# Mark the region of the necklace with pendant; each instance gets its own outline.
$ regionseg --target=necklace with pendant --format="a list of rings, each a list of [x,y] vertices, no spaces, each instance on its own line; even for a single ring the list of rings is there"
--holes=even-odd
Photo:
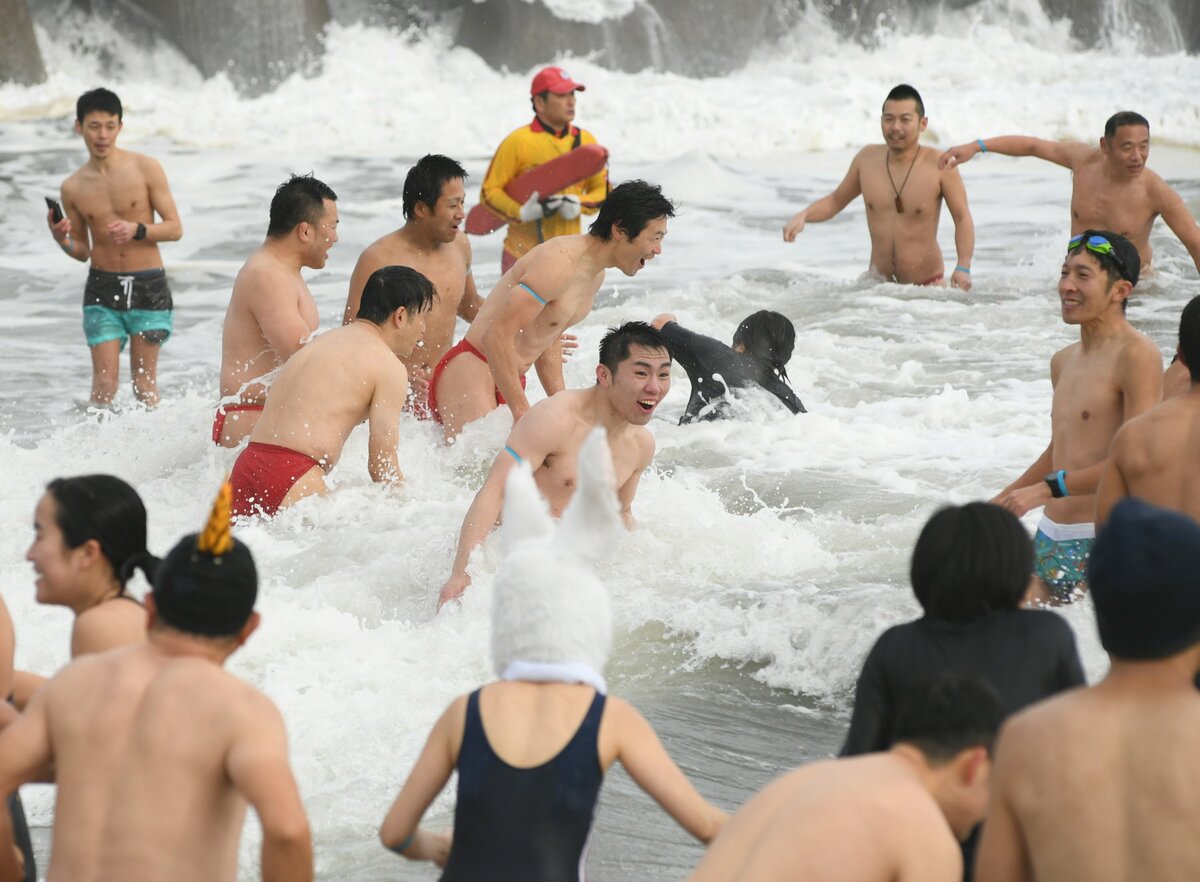
[[[890,151],[885,152],[885,165],[890,184],[895,193],[895,205],[897,213],[904,214],[904,206],[902,198],[902,194],[920,153],[919,145],[912,162],[898,190],[890,173]]]

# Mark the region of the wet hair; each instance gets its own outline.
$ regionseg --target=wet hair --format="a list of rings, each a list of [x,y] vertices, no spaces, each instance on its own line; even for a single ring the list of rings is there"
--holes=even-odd
[[[298,224],[305,222],[314,226],[318,224],[324,210],[324,200],[336,201],[337,197],[333,190],[310,173],[306,175],[293,175],[277,188],[270,204],[270,218],[267,236],[278,239],[291,232]]]
[[[100,112],[112,114],[123,120],[123,109],[119,97],[113,92],[105,88],[101,87],[84,93],[77,99],[76,108],[76,121],[82,123],[88,114],[94,112]]]
[[[1097,260],[1108,276],[1110,287],[1117,282],[1123,280],[1128,281],[1135,287],[1140,276],[1141,262],[1140,255],[1135,246],[1125,237],[1112,231],[1087,229],[1070,240],[1080,239],[1080,244],[1068,249],[1068,255],[1076,251],[1085,252]],[[1086,243],[1093,235],[1107,239],[1117,256],[1095,252],[1086,247]],[[1122,306],[1124,311],[1128,301],[1123,301]]]
[[[356,317],[370,321],[377,325],[383,325],[398,309],[403,308],[411,315],[429,310],[436,296],[435,286],[423,274],[409,267],[394,265],[380,268],[369,277],[364,287]]]
[[[652,219],[675,217],[675,205],[662,194],[661,187],[642,180],[625,181],[610,192],[601,206],[595,220],[589,226],[588,234],[607,242],[611,240],[614,227],[621,228],[630,239],[637,237]]]
[[[1180,322],[1178,352],[1187,367],[1193,383],[1200,383],[1200,294],[1190,300],[1183,309]]]
[[[915,101],[919,117],[925,118],[925,107],[922,98],[916,89],[910,85],[906,84],[899,84],[890,91],[884,101],[884,105],[890,101],[899,101],[911,99]]]
[[[741,345],[747,353],[765,360],[774,372],[783,379],[787,380],[786,364],[790,359],[795,345],[795,329],[793,324],[788,318],[777,312],[768,310],[761,310],[746,317],[739,325],[733,336],[733,346]]]
[[[599,350],[599,363],[607,367],[610,372],[615,375],[618,365],[629,357],[632,345],[638,345],[651,349],[662,349],[670,353],[670,349],[659,330],[644,322],[638,321],[629,321],[617,327],[610,328],[601,340]]]
[[[136,568],[140,568],[152,584],[159,560],[147,550],[147,513],[140,496],[128,483],[112,475],[94,474],[52,480],[45,490],[55,503],[55,520],[67,548],[74,549],[93,539],[98,542],[101,552],[110,565],[123,593],[127,582]]]
[[[1130,111],[1122,111],[1113,115],[1106,121],[1104,129],[1104,138],[1110,140],[1115,136],[1117,129],[1123,126],[1144,126],[1149,129],[1149,121],[1138,113]]]
[[[441,196],[445,184],[452,179],[465,179],[468,175],[462,166],[456,161],[445,156],[436,154],[428,154],[423,157],[409,170],[404,183],[402,213],[406,220],[411,220],[416,203],[425,204],[432,212]]]
[[[947,506],[936,512],[921,530],[912,555],[910,577],[915,596],[928,617],[953,622],[968,622],[995,611],[1018,608],[1026,591],[1033,568],[1033,547],[1028,535],[1018,519],[1007,510],[991,503],[973,502],[962,506]]]
[[[941,765],[952,760],[963,750],[983,746],[991,755],[997,733],[1007,713],[1004,703],[994,687],[979,674],[960,670],[947,670],[921,680],[907,690],[899,706],[894,731],[894,743],[906,743],[918,748],[931,765]]]

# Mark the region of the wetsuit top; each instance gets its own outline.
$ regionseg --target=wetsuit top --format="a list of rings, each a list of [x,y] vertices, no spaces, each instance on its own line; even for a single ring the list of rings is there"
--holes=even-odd
[[[945,670],[956,669],[978,673],[996,689],[1010,714],[1062,690],[1084,685],[1085,679],[1072,630],[1063,617],[1049,610],[999,610],[970,622],[952,622],[926,617],[890,628],[881,635],[867,657],[859,678],[850,728],[840,755],[849,756],[890,748],[898,704],[912,685]]]
[[[679,363],[687,373],[691,387],[691,395],[680,424],[701,420],[713,420],[730,416],[726,396],[727,388],[760,387],[773,394],[793,413],[806,412],[802,403],[790,386],[778,376],[764,360],[751,354],[738,352],[722,342],[686,329],[675,322],[667,322],[661,330],[673,360]]]
[[[952,622],[926,617],[888,629],[879,638],[866,659],[858,681],[851,724],[841,755],[848,756],[888,749],[892,744],[897,707],[910,687],[927,678],[950,668],[978,673],[997,690],[1010,715],[1054,693],[1086,684],[1072,629],[1061,616],[1047,610],[998,610],[970,622]],[[963,845],[963,882],[972,882],[980,829],[978,825]]]
[[[597,692],[578,730],[557,756],[534,768],[514,768],[496,755],[486,737],[479,709],[479,689],[469,695],[463,740],[458,759],[457,803],[450,855],[441,878],[442,882],[565,882],[583,879],[583,864],[597,797],[603,776],[598,755],[598,733],[606,696]]]
[[[504,187],[515,178],[551,160],[558,158],[578,146],[595,144],[597,139],[589,132],[570,125],[558,132],[546,127],[535,117],[531,123],[511,132],[498,147],[483,180],[480,199],[507,217],[509,221],[504,249],[516,257],[521,257],[538,244],[557,236],[581,233],[581,218],[566,219],[556,214],[538,221],[522,222],[518,220],[521,206],[505,192]],[[608,177],[606,168],[583,180],[560,189],[558,193],[578,195],[583,203],[582,214],[594,214],[608,194]],[[547,198],[551,193],[539,193],[540,198]]]

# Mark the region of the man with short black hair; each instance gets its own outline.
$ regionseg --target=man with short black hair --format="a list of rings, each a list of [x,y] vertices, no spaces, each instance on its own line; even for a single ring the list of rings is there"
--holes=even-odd
[[[172,300],[157,243],[178,240],[182,235],[182,225],[163,169],[155,159],[118,148],[115,143],[123,127],[123,109],[117,94],[101,87],[80,95],[76,107],[75,132],[82,137],[89,154],[88,161],[64,181],[61,191],[63,217],[56,222],[53,209],[46,216],[53,237],[68,257],[91,264],[84,294],[83,317],[84,333],[92,355],[91,403],[105,406],[111,403],[118,389],[120,353],[129,339],[132,382],[137,400],[151,407],[158,403],[157,366],[159,351],[172,332]]]
[[[1195,579],[1200,567],[1200,526],[1190,518],[1132,498],[1119,501],[1094,543],[1088,573],[1099,638],[1112,664],[1105,678],[1095,686],[1069,691],[1028,708],[1007,722],[998,741],[991,800],[976,866],[976,882],[1029,882],[1034,879],[1061,882],[1193,882],[1200,877],[1200,845],[1194,832],[1200,824],[1200,762],[1192,751],[1200,724],[1200,697],[1194,681],[1200,669],[1200,598]]]
[[[882,105],[881,126],[885,144],[863,147],[853,160],[846,175],[836,189],[795,215],[782,230],[785,242],[793,242],[809,223],[825,222],[840,213],[855,197],[863,197],[871,243],[870,272],[888,281],[920,285],[941,285],[945,275],[945,263],[936,238],[943,198],[954,222],[957,263],[951,275],[951,286],[967,291],[972,290],[971,265],[975,241],[974,228],[962,180],[954,169],[939,171],[935,151],[923,149],[918,141],[928,122],[923,101],[915,87],[903,83],[893,88]]]
[[[446,353],[435,368],[430,383],[430,408],[442,425],[448,443],[467,425],[506,403],[516,423],[530,408],[524,391],[525,375],[531,366],[535,366],[547,397],[564,389],[560,335],[583,319],[589,312],[608,268],[617,268],[632,277],[661,251],[669,217],[674,217],[674,206],[662,193],[661,188],[640,180],[624,182],[611,192],[586,234],[559,237],[540,245],[516,262],[489,294],[464,338]]]
[[[982,152],[1013,156],[1033,156],[1067,168],[1072,172],[1071,233],[1076,235],[1086,229],[1106,229],[1118,232],[1132,242],[1139,252],[1143,277],[1152,272],[1153,251],[1149,240],[1155,218],[1160,216],[1188,250],[1196,267],[1200,272],[1200,229],[1180,195],[1156,173],[1146,167],[1150,146],[1149,121],[1137,112],[1123,111],[1109,117],[1097,147],[1076,141],[1050,141],[1028,136],[1014,135],[983,138],[947,149],[939,158],[939,168],[954,168]]]
[[[1200,360],[1200,299],[1199,295],[1190,300],[1182,312],[1179,328],[1178,360],[1189,374],[1190,386],[1185,393],[1171,397],[1123,425],[1115,436],[1097,495],[1096,521],[1099,526],[1106,521],[1114,505],[1122,498],[1132,496],[1185,514],[1200,521]]]
[[[632,529],[634,522],[631,508],[640,477],[653,458],[656,442],[646,426],[670,387],[671,357],[660,331],[642,322],[629,322],[610,330],[601,341],[595,385],[587,389],[563,391],[535,405],[514,427],[464,518],[451,575],[441,590],[438,606],[463,593],[470,583],[467,569],[471,553],[484,541],[497,522],[502,509],[508,472],[518,463],[528,464],[555,517],[562,513],[577,486],[578,454],[590,432],[599,425],[605,429],[612,458],[618,498],[626,525]]]
[[[438,299],[426,318],[426,331],[411,355],[405,361],[414,393],[414,413],[423,418],[431,417],[426,402],[428,380],[434,368],[452,344],[457,316],[471,323],[483,302],[477,291],[472,269],[472,251],[467,235],[459,228],[464,218],[466,172],[459,163],[445,156],[430,154],[421,158],[406,175],[403,191],[404,226],[375,241],[362,252],[351,276],[343,323],[350,323],[356,315],[363,286],[372,273],[382,267],[392,265],[410,266],[428,277],[438,291]]]
[[[311,338],[319,326],[319,313],[314,299],[300,272],[303,267],[319,269],[325,266],[330,248],[338,241],[336,195],[332,189],[311,175],[293,175],[277,188],[271,203],[267,238],[242,267],[235,280],[223,327],[220,391],[223,401],[217,406],[212,433],[214,444],[234,448],[250,435],[263,409],[267,388],[262,378],[274,371]]]
[[[1114,435],[1124,423],[1154,406],[1161,398],[1162,358],[1154,343],[1130,325],[1125,316],[1125,305],[1140,276],[1140,254],[1128,239],[1110,231],[1089,229],[1070,239],[1058,287],[1063,322],[1080,327],[1080,341],[1060,350],[1051,359],[1050,374],[1054,391],[1051,412],[1051,442],[1035,462],[992,500],[1020,517],[1031,509],[1046,506],[1035,540],[1035,571],[1039,579],[1028,597],[1032,603],[1070,603],[1086,591],[1086,563],[1094,536],[1095,496]]]
[[[895,745],[885,752],[809,764],[777,779],[748,801],[722,828],[689,882],[788,882],[799,879],[854,880],[858,882],[962,882],[963,862],[959,844],[983,817],[988,797],[992,744],[1006,710],[993,689],[978,675],[948,672],[922,682],[910,692],[897,720]]]
[[[185,536],[158,566],[146,602],[148,633],[143,643],[76,658],[35,694],[21,716],[0,734],[0,794],[53,766],[57,788],[54,830],[47,879],[77,882],[114,879],[164,882],[236,882],[238,849],[247,803],[254,807],[262,827],[262,877],[267,881],[309,882],[313,875],[311,833],[289,765],[285,726],[279,711],[267,697],[222,669],[224,664],[258,626],[256,568],[248,548],[229,535],[228,494],[224,488],[204,533]]]
[[[570,124],[575,117],[576,93],[586,89],[559,66],[549,66],[538,71],[531,82],[531,104],[535,114],[533,122],[510,133],[498,147],[483,181],[480,200],[508,220],[508,230],[502,251],[501,272],[506,273],[517,260],[538,245],[557,236],[578,234],[581,230],[580,213],[594,214],[604,200],[609,186],[606,168],[555,193],[535,193],[523,204],[518,204],[504,190],[513,179],[582,145],[596,144],[593,134]]]
[[[356,320],[317,337],[289,359],[268,391],[263,413],[232,469],[233,515],[271,515],[307,496],[327,494],[324,475],[333,469],[352,430],[365,420],[369,425],[368,472],[375,483],[400,483],[403,479],[397,456],[399,421],[408,390],[407,370],[398,356],[407,356],[424,330],[424,316],[432,307],[437,293],[428,279],[410,267],[392,266],[379,269],[365,283]]]

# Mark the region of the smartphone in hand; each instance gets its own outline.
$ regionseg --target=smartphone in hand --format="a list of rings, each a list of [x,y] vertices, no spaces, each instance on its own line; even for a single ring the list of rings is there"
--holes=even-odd
[[[47,208],[53,212],[53,223],[56,224],[60,222],[64,216],[60,205],[58,201],[50,197],[45,197],[44,196]]]

